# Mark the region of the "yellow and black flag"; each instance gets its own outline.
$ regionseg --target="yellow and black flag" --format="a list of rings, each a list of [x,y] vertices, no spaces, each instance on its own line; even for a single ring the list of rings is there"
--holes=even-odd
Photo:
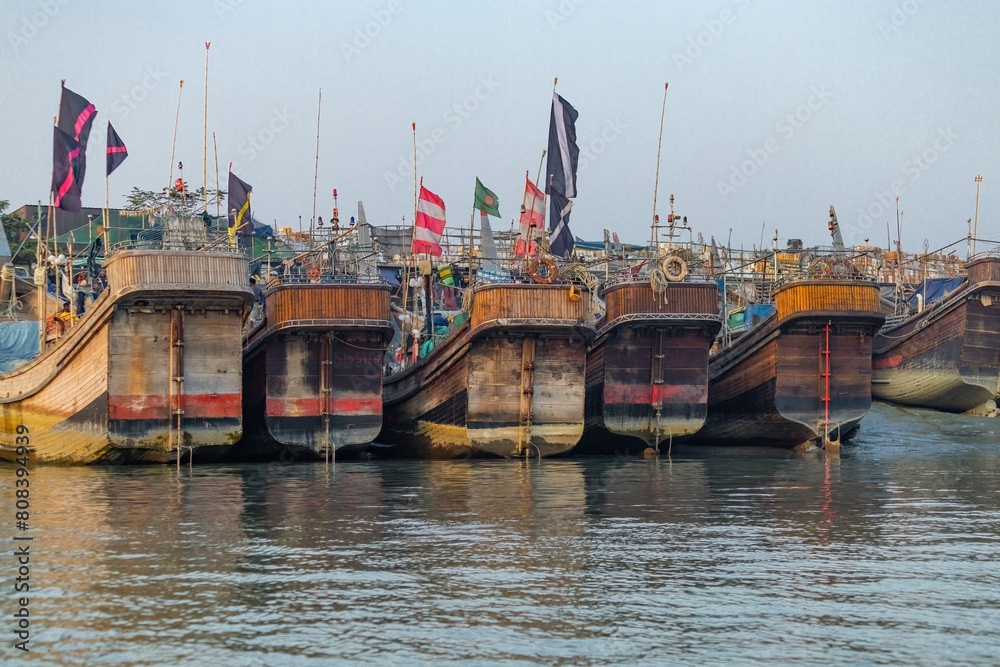
[[[234,238],[236,234],[251,235],[252,231],[250,200],[251,186],[237,177],[230,170],[228,188],[228,208],[229,212],[228,225],[229,236]]]

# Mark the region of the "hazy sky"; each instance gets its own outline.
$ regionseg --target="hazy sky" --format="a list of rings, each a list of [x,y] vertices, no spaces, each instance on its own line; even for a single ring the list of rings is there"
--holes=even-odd
[[[926,237],[932,250],[964,236],[974,212],[977,174],[983,175],[979,204],[979,236],[1000,239],[1000,145],[1000,3],[994,1],[844,0],[823,3],[768,0],[613,2],[573,0],[473,3],[397,0],[342,2],[187,1],[2,0],[0,79],[5,96],[0,127],[0,198],[19,205],[47,199],[51,176],[51,119],[58,111],[60,78],[98,108],[83,196],[84,206],[104,205],[104,128],[110,119],[129,149],[129,157],[110,179],[111,206],[122,206],[130,188],[157,189],[167,186],[180,79],[184,80],[176,154],[192,187],[202,185],[206,40],[210,43],[208,109],[209,184],[216,183],[211,133],[216,133],[223,189],[228,163],[253,188],[255,218],[294,229],[312,216],[318,93],[322,89],[317,214],[329,219],[337,187],[342,220],[355,213],[360,198],[372,224],[396,224],[413,217],[413,121],[416,125],[423,184],[446,201],[449,227],[469,225],[476,176],[499,196],[504,228],[520,209],[526,170],[534,181],[547,137],[553,77],[559,76],[558,92],[579,111],[580,174],[570,228],[577,236],[598,241],[606,227],[630,243],[649,239],[664,82],[668,82],[657,210],[664,218],[674,193],[677,212],[688,217],[695,232],[751,247],[774,235],[827,244],[827,209],[834,203],[848,242],[886,244],[886,222],[895,230],[895,196],[900,195],[904,247],[918,251]]]

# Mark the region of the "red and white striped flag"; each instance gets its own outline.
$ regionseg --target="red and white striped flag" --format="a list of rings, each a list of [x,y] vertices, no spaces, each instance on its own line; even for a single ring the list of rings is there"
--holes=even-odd
[[[534,240],[544,227],[545,209],[545,194],[538,189],[526,176],[526,187],[520,219],[520,230],[515,249],[515,255],[535,256],[537,252],[537,245]]]
[[[422,253],[434,256],[442,256],[440,241],[446,223],[445,218],[445,205],[442,199],[421,186],[419,195],[414,237],[411,246],[411,253]]]

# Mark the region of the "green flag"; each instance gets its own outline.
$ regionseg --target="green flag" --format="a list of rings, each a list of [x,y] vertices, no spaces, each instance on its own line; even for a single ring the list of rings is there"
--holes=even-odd
[[[496,195],[484,186],[477,177],[476,181],[475,198],[474,208],[493,216],[499,218],[500,214],[498,206],[498,199]]]

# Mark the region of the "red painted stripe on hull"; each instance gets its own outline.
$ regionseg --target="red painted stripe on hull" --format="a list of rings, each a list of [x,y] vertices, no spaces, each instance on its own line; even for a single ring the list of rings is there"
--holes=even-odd
[[[902,364],[903,358],[901,354],[888,357],[880,358],[872,358],[872,368],[875,369],[894,368]]]
[[[108,397],[109,418],[119,420],[164,419],[168,418],[167,397],[160,395],[119,395]],[[195,394],[183,395],[182,400],[185,418],[242,418],[242,406],[241,393],[229,394],[199,395]]]
[[[322,398],[303,398],[295,399],[267,398],[266,409],[268,417],[291,417],[320,416],[322,412]],[[337,415],[361,415],[380,416],[382,412],[382,398],[359,398],[341,397],[330,399],[330,413]]]
[[[644,386],[628,385],[604,385],[604,400],[606,404],[639,404],[648,405],[652,403],[707,403],[707,385],[648,385]]]

